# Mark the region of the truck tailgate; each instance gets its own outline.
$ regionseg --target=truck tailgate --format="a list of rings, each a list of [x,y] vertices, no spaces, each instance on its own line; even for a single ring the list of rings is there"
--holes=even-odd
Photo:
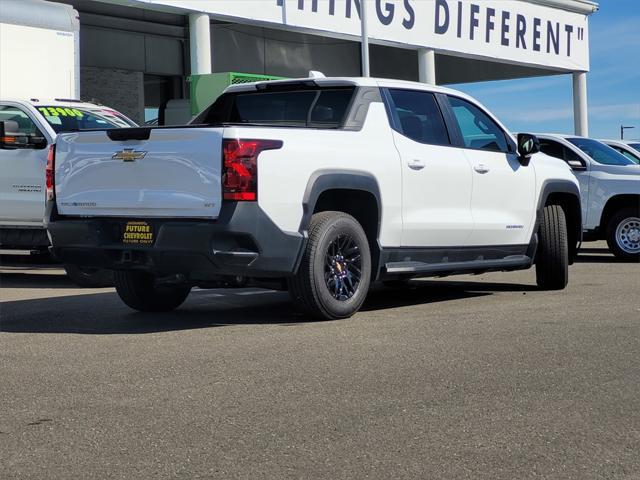
[[[221,205],[221,184],[222,128],[163,128],[151,129],[146,140],[112,140],[105,131],[98,131],[64,134],[59,136],[56,143],[55,170],[56,202],[59,214],[71,216],[147,217],[198,218],[217,219]]]

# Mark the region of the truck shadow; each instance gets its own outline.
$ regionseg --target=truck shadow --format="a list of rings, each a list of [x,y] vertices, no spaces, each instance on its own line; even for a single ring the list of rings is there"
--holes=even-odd
[[[182,307],[175,311],[167,313],[144,313],[134,312],[123,305],[115,292],[92,293],[61,297],[12,301],[0,303],[0,332],[11,333],[59,333],[101,335],[124,334],[143,334],[237,325],[258,325],[293,326],[317,321],[293,309],[287,292],[259,291],[248,289],[244,291],[222,290],[195,290]],[[415,305],[425,305],[491,295],[497,291],[518,292],[532,290],[536,287],[517,284],[427,281],[417,283],[409,288],[395,289],[374,287],[358,316],[365,315],[369,312]]]

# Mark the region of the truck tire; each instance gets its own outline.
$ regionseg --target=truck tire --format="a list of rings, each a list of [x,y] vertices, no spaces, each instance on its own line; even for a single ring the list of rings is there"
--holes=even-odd
[[[77,266],[69,264],[66,264],[62,266],[71,280],[79,286],[89,288],[100,288],[113,286],[114,282],[113,272],[110,270]]]
[[[307,313],[318,319],[337,319],[350,317],[360,309],[367,295],[371,279],[371,259],[368,239],[360,224],[351,216],[343,212],[327,211],[312,215],[307,245],[297,274],[288,280],[290,294],[294,302]]]
[[[569,262],[566,218],[562,207],[558,205],[548,205],[543,210],[542,217],[538,232],[539,242],[536,260],[536,281],[538,286],[545,290],[562,290],[568,285],[568,266]]]
[[[640,261],[640,212],[638,208],[631,207],[627,207],[619,210],[612,216],[608,223],[606,231],[606,237],[609,248],[614,255],[619,259],[625,261],[636,262]]]
[[[115,286],[116,290],[122,301],[131,308],[143,312],[166,312],[174,310],[182,304],[190,293],[191,285],[169,285],[155,286],[153,277],[145,273],[132,271],[114,271]]]

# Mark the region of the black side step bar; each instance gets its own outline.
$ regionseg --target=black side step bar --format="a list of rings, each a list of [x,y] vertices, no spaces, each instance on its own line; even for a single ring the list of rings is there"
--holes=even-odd
[[[459,262],[447,262],[430,264],[416,261],[394,262],[385,263],[386,274],[436,274],[448,272],[468,272],[492,270],[505,270],[523,268],[528,268],[532,263],[531,258],[525,255],[513,255],[502,259],[478,260]]]

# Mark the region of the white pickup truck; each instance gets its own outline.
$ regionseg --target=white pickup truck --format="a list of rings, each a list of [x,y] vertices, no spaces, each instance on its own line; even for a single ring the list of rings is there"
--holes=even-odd
[[[50,244],[44,226],[45,204],[45,168],[50,147],[60,132],[87,129],[119,128],[137,126],[134,122],[115,110],[106,107],[73,100],[0,100],[0,250],[27,250],[45,253]],[[74,265],[67,265],[67,271],[73,280],[84,286],[95,286],[107,284],[111,273],[92,269],[80,269]]]
[[[140,311],[167,311],[180,306],[193,286],[205,286],[226,276],[285,280],[294,302],[317,318],[345,318],[359,310],[373,280],[396,281],[417,277],[525,269],[536,263],[537,284],[544,289],[563,289],[568,282],[568,265],[576,252],[581,232],[579,185],[567,165],[537,152],[537,138],[521,133],[516,141],[502,124],[471,97],[452,90],[417,83],[367,78],[311,78],[232,86],[188,126],[179,128],[153,127],[61,134],[47,168],[48,226],[55,254],[69,264],[114,269],[116,289],[125,304]]]
[[[640,261],[640,165],[600,141],[571,135],[547,134],[539,134],[540,148],[545,154],[565,161],[573,170],[581,185],[584,241],[606,240],[612,253],[621,260],[636,262]]]

